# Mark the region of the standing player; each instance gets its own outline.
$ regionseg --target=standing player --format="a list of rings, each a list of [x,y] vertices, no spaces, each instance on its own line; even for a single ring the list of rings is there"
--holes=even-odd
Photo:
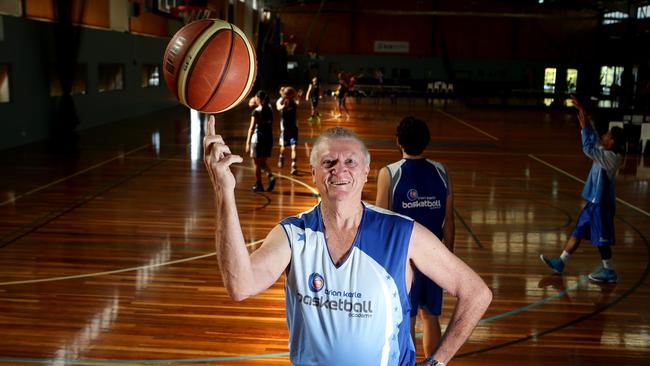
[[[247,136],[246,143],[246,153],[250,152],[250,155],[253,159],[256,181],[255,185],[250,189],[254,192],[263,192],[264,190],[261,180],[262,170],[267,171],[268,181],[267,191],[272,191],[275,184],[275,179],[269,166],[267,160],[271,154],[273,142],[272,132],[273,114],[269,101],[268,94],[261,89],[248,104],[255,107],[252,113],[250,125]]]
[[[345,109],[346,117],[350,118],[349,117],[349,112],[346,105],[346,97],[349,91],[349,87],[348,80],[346,80],[346,73],[340,72],[338,75],[338,84],[336,96],[337,96],[336,113],[335,117],[338,118],[342,117],[343,109]]]
[[[598,282],[617,282],[618,276],[613,267],[611,246],[615,243],[614,219],[615,209],[615,177],[623,161],[625,139],[622,128],[614,127],[600,138],[592,122],[588,117],[583,106],[574,95],[572,100],[578,111],[578,118],[582,131],[582,138],[583,152],[593,161],[591,169],[581,196],[588,201],[581,212],[576,225],[560,256],[552,258],[540,255],[542,261],[557,273],[562,273],[570,255],[576,251],[582,239],[588,239],[598,248],[603,265],[588,275],[589,279]]]
[[[448,172],[442,164],[425,158],[422,154],[430,140],[430,133],[425,121],[406,116],[397,127],[397,143],[402,152],[402,159],[383,168],[379,171],[376,205],[410,217],[424,226],[442,240],[449,250],[453,251],[455,232],[452,189]],[[416,270],[410,292],[411,315],[411,336],[415,344],[415,322],[419,307],[424,332],[423,339],[424,353],[429,356],[437,349],[441,336],[439,320],[443,300],[441,287]]]
[[[305,96],[305,101],[309,101],[311,105],[311,115],[310,117],[312,120],[319,117],[321,113],[318,113],[317,108],[319,102],[320,96],[320,84],[319,77],[315,76],[312,80],[308,88],[307,92]]]
[[[281,117],[280,131],[281,131],[279,142],[280,146],[280,150],[278,163],[278,167],[282,168],[284,164],[284,150],[287,145],[291,146],[291,157],[292,161],[291,168],[291,175],[297,175],[297,161],[296,146],[298,138],[297,113],[297,108],[302,91],[297,93],[293,87],[283,87],[281,90],[281,98],[278,99],[276,103],[276,108],[280,111]]]

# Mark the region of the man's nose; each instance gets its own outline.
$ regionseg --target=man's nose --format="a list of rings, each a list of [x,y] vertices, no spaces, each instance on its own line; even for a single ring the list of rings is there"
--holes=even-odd
[[[334,174],[342,172],[345,168],[345,164],[340,160],[338,160],[332,165],[331,170],[331,172]]]

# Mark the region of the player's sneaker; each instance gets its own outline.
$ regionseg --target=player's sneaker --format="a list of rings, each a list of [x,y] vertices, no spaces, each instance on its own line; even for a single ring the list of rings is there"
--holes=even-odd
[[[588,275],[589,279],[593,281],[598,282],[612,283],[617,282],[618,277],[616,272],[612,269],[608,269],[601,266],[599,268]]]
[[[259,181],[257,181],[253,187],[251,189],[252,192],[264,192],[264,189],[261,182]]]
[[[267,192],[271,192],[274,188],[276,182],[276,178],[274,176],[270,176],[269,178],[268,185],[266,190]]]
[[[560,257],[549,258],[541,254],[540,257],[541,261],[547,265],[549,267],[556,273],[562,273],[564,269],[565,265],[565,264],[561,259]]]

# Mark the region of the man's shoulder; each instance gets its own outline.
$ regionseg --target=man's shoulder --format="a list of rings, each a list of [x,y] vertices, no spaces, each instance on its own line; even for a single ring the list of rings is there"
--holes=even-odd
[[[372,218],[373,220],[382,219],[386,220],[399,222],[403,221],[408,222],[414,221],[410,217],[394,212],[393,211],[369,204],[364,202],[365,208],[369,216],[373,216]]]
[[[307,210],[292,216],[287,217],[280,221],[280,225],[290,225],[302,228],[303,229],[310,228],[313,230],[317,230],[319,221],[318,216],[318,205],[316,205],[311,208]]]

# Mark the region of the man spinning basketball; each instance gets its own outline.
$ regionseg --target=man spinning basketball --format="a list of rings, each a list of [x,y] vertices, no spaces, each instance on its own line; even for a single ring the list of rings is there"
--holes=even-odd
[[[445,365],[467,339],[491,301],[491,292],[479,276],[445,247],[436,236],[411,219],[364,203],[360,197],[370,169],[370,156],[363,142],[349,130],[338,128],[328,129],[315,141],[310,158],[312,177],[322,198],[321,202],[310,210],[284,220],[272,229],[259,249],[249,255],[245,245],[236,207],[234,190],[236,182],[230,168],[231,164],[241,162],[243,158],[232,154],[221,137],[215,134],[212,116],[204,142],[204,159],[215,191],[216,223],[215,239],[219,263],[225,286],[230,296],[237,301],[256,295],[270,287],[282,274],[286,273],[285,296],[291,363],[299,365],[414,365],[415,351],[409,332],[409,287],[415,267],[458,299],[455,310],[440,344],[432,355],[431,365]]]

